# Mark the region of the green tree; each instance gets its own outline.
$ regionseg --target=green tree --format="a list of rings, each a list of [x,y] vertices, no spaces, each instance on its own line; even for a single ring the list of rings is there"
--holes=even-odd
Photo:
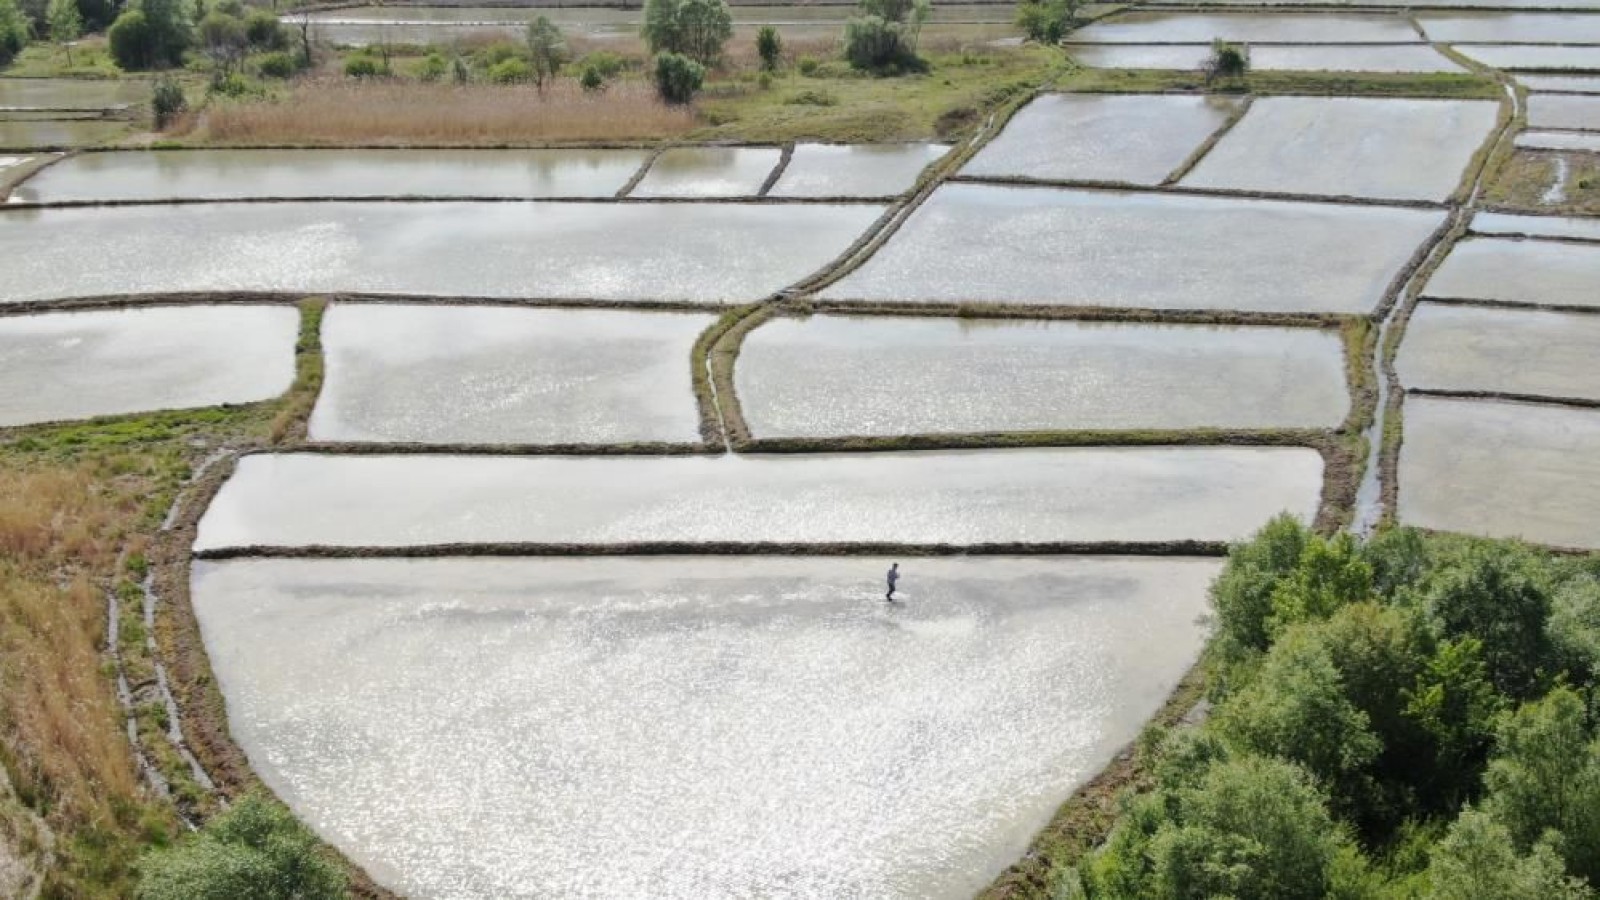
[[[654,80],[658,94],[666,103],[681,104],[690,102],[703,83],[704,69],[700,64],[678,53],[661,53],[655,57]]]
[[[641,32],[653,54],[670,53],[683,55],[704,66],[713,65],[720,59],[723,47],[732,34],[732,14],[725,0],[646,0]]]
[[[1210,588],[1210,599],[1217,617],[1218,655],[1226,662],[1237,662],[1265,651],[1272,640],[1269,625],[1273,610],[1272,597],[1279,583],[1295,570],[1312,535],[1300,521],[1288,514],[1281,514],[1268,522],[1250,541],[1231,547],[1225,569]]]
[[[1292,573],[1276,584],[1271,596],[1272,614],[1270,625],[1274,631],[1295,623],[1326,619],[1342,606],[1370,598],[1372,586],[1372,569],[1362,557],[1359,546],[1348,533],[1341,533],[1329,541],[1313,535],[1306,543]]]
[[[1418,589],[1421,601],[1442,637],[1450,639],[1472,636],[1481,641],[1489,678],[1498,691],[1516,699],[1529,699],[1537,694],[1542,674],[1557,661],[1546,628],[1551,609],[1551,584],[1545,564],[1529,549],[1519,545],[1472,540],[1461,543],[1436,564]]]
[[[202,19],[198,29],[201,51],[213,63],[213,81],[219,82],[227,78],[244,59],[249,46],[245,23],[240,19],[213,11]]]
[[[265,9],[251,9],[244,19],[247,38],[250,45],[253,49],[261,51],[285,51],[289,45],[289,35],[276,16]]]
[[[65,50],[68,67],[71,66],[71,43],[80,37],[83,29],[83,20],[78,8],[76,0],[50,0],[47,11],[50,27],[50,39]]]
[[[9,64],[22,50],[28,42],[30,31],[28,20],[15,0],[0,0],[0,65]]]
[[[1583,900],[1594,896],[1594,892],[1580,882],[1565,875],[1560,857],[1549,844],[1539,843],[1526,855],[1517,852],[1506,829],[1488,814],[1469,808],[1462,813],[1445,837],[1433,849],[1428,870],[1428,900]]]
[[[545,16],[539,15],[529,25],[525,36],[530,55],[531,78],[538,90],[543,91],[547,82],[554,79],[558,71],[567,58],[567,46],[558,27]]]
[[[1431,740],[1431,764],[1414,772],[1413,780],[1419,805],[1428,810],[1452,810],[1468,799],[1480,780],[1492,741],[1495,721],[1504,704],[1488,680],[1480,642],[1471,637],[1441,643],[1423,670],[1413,677],[1413,687],[1402,691],[1406,716],[1426,732]],[[1414,753],[1408,755],[1413,765],[1424,754]]]
[[[1574,678],[1591,684],[1600,678],[1600,581],[1587,574],[1581,574],[1565,581],[1554,593],[1547,632],[1560,660],[1559,665]]]
[[[1560,835],[1561,850],[1571,871],[1593,881],[1600,880],[1600,742],[1591,741],[1585,727],[1585,709],[1581,697],[1565,686],[1552,690],[1545,698],[1525,704],[1505,718],[1497,732],[1495,753],[1483,778],[1488,794],[1483,808],[1505,827],[1518,849],[1528,850],[1548,832]]]
[[[921,28],[931,13],[931,0],[861,0],[860,15],[847,20],[844,39],[845,56],[853,68],[889,74],[901,71],[920,71],[926,67],[916,53]]]
[[[175,848],[159,851],[147,858],[135,896],[139,900],[326,900],[341,900],[348,895],[348,882],[341,868],[324,854],[316,838],[282,806],[258,794],[247,795]]]
[[[777,70],[782,51],[782,41],[776,29],[770,26],[762,26],[757,33],[757,50],[761,63],[761,67],[764,71],[773,72]]]
[[[156,130],[164,129],[179,114],[187,108],[187,101],[182,87],[176,79],[163,74],[156,81],[153,88],[151,104]]]
[[[1075,25],[1082,0],[1023,0],[1018,6],[1015,22],[1030,40],[1052,45],[1059,43]]]
[[[183,4],[177,0],[133,0],[113,25],[109,35],[112,55],[120,67],[130,70],[170,67],[181,63],[183,54],[193,43],[193,30]]]

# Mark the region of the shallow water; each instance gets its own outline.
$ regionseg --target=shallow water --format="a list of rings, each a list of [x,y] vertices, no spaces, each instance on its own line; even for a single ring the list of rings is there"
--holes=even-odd
[[[630,194],[635,197],[755,197],[782,157],[781,150],[773,148],[685,147],[666,150],[653,163],[649,171]]]
[[[387,885],[413,898],[534,896],[967,898],[1013,861],[1060,803],[1136,735],[1199,653],[1206,586],[1221,568],[1215,559],[991,558],[902,560],[904,603],[890,607],[880,597],[888,559],[687,558],[238,561],[195,565],[193,604],[228,708],[232,733],[266,783],[311,825]]]
[[[90,418],[96,416],[261,401],[277,396],[288,388],[294,376],[294,347],[298,329],[298,311],[291,306],[242,306],[158,308],[0,317],[0,426]]]
[[[1298,45],[1294,46],[1255,46],[1251,48],[1252,69],[1263,71],[1331,71],[1432,73],[1439,72],[1461,73],[1466,70],[1431,48],[1421,45]],[[1068,44],[1065,49],[1078,63],[1096,68],[1198,70],[1205,64],[1210,52],[1209,47],[1201,45],[1114,45]]]
[[[1348,6],[1392,8],[1402,12],[1410,9],[1440,7],[1452,9],[1466,8],[1560,10],[1600,10],[1600,5],[1594,0],[1274,0],[1274,5],[1287,7],[1310,6],[1339,8]],[[1192,3],[1212,6],[1259,5],[1262,0],[1183,0],[1184,4]]]
[[[1227,328],[921,318],[815,316],[808,319],[777,319],[753,330],[744,341],[735,369],[741,411],[757,437],[865,435],[1082,429],[1335,427],[1349,409],[1340,338],[1333,332],[1309,329]]]
[[[149,82],[133,79],[0,78],[0,110],[17,109],[105,109],[144,101],[149,97],[150,87]]]
[[[1396,364],[1402,382],[1406,387],[1462,391],[1483,391],[1558,398],[1600,399],[1600,371],[1593,362],[1600,357],[1600,318],[1591,314],[1569,314],[1532,310],[1470,308],[1422,303],[1408,325]]]
[[[17,190],[17,197],[30,202],[178,199],[233,199],[267,197],[611,197],[629,181],[649,155],[643,150],[432,150],[228,150],[94,153],[78,155],[49,168]]]
[[[448,443],[604,443],[638,441],[699,441],[699,415],[691,383],[689,351],[700,332],[715,319],[711,315],[592,310],[362,304],[333,306],[324,321],[322,338],[327,370],[323,391],[310,420],[310,437],[319,440]]]
[[[0,119],[0,148],[15,149],[39,149],[68,148],[100,145],[129,134],[136,124],[128,121],[68,119],[46,120],[27,119],[21,120]]]
[[[1038,179],[1108,181],[1142,185],[1158,185],[1225,123],[1238,104],[1235,100],[1208,96],[1048,94],[1032,101],[1012,118],[1001,133],[963,167],[961,174],[979,176],[1024,176]]]
[[[925,143],[850,145],[802,143],[795,146],[789,163],[768,194],[774,197],[888,197],[903,193],[913,187],[923,170],[944,156],[950,145]]]
[[[1539,150],[1600,153],[1600,134],[1587,134],[1553,131],[1526,131],[1516,135],[1515,144],[1519,148]]]
[[[1534,542],[1573,548],[1600,548],[1600,412],[1551,406],[1411,397],[1405,401],[1405,440],[1401,448],[1399,478],[1399,518],[1403,524],[1503,538],[1520,537]]]
[[[1600,130],[1600,97],[1532,93],[1528,98],[1528,128],[1582,129]]]
[[[1244,13],[1132,12],[1101,20],[1073,32],[1070,37],[1073,42],[1090,43],[1150,44],[1181,43],[1208,45],[1215,39],[1247,43],[1355,44],[1360,43],[1415,43],[1422,39],[1404,19],[1395,15],[1336,13],[1313,15],[1294,14]]]
[[[1485,234],[1538,235],[1573,238],[1600,241],[1600,218],[1582,218],[1484,213],[1476,213],[1471,222],[1472,231]]]
[[[1423,13],[1417,19],[1430,40],[1438,42],[1533,43],[1567,44],[1600,43],[1600,16],[1588,14],[1512,13],[1477,12],[1473,13]]]
[[[332,202],[0,211],[0,244],[14,251],[16,260],[0,283],[0,302],[147,292],[196,291],[363,292],[431,295],[635,300],[749,301],[767,296],[815,272],[847,248],[882,212],[878,206],[770,206],[702,204],[382,203]],[[82,265],[84,247],[96,247],[93,266]]]
[[[1454,192],[1475,152],[1494,132],[1500,107],[1495,102],[1353,98],[1269,97],[1257,99],[1242,118],[1181,182],[1188,186],[1374,198],[1443,201]]]
[[[1469,238],[1457,244],[1426,286],[1427,296],[1586,307],[1600,307],[1600,247],[1547,241],[1483,238]]]
[[[1600,47],[1575,47],[1514,45],[1464,45],[1456,48],[1462,55],[1492,67],[1510,70],[1560,70],[1593,71],[1600,70]]]
[[[1600,94],[1600,77],[1520,75],[1519,75],[1515,80],[1532,91],[1566,92],[1592,94]]]
[[[202,519],[196,549],[257,545],[406,546],[448,543],[865,542],[976,544],[1002,542],[1227,540],[1243,538],[1280,510],[1311,518],[1321,489],[1322,461],[1315,451],[1296,448],[1179,447],[1175,448],[1077,448],[905,453],[644,457],[514,457],[263,455],[246,457]]]
[[[881,301],[999,302],[1043,305],[1307,312],[1370,313],[1405,263],[1444,218],[1438,211],[1172,195],[957,184],[940,188],[866,264],[822,293],[828,298]]]

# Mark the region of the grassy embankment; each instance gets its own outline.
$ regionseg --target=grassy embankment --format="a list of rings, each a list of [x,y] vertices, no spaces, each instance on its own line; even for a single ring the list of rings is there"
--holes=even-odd
[[[0,431],[0,765],[0,864],[9,857],[25,875],[17,891],[39,877],[44,897],[126,897],[132,893],[138,859],[151,848],[167,845],[183,832],[179,817],[198,821],[216,810],[213,796],[196,783],[176,746],[167,739],[168,713],[156,686],[155,661],[145,624],[143,582],[170,536],[161,525],[194,468],[208,455],[289,440],[304,421],[320,384],[321,360],[316,338],[321,306],[305,304],[295,383],[280,400],[241,406],[114,417],[83,423],[10,428]],[[119,673],[128,681],[139,742],[131,747],[115,685]],[[143,757],[171,788],[167,797],[147,787],[137,767]],[[156,617],[155,642],[164,645],[172,639],[169,613]],[[115,604],[115,647],[109,647],[108,601]],[[229,795],[250,785],[225,779],[221,789]],[[186,685],[173,684],[186,706],[202,698],[183,695]],[[217,694],[207,680],[197,688]]]

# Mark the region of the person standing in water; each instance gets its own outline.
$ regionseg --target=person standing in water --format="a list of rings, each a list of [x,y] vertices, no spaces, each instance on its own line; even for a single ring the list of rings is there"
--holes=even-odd
[[[886,575],[888,590],[886,596],[886,602],[893,602],[897,583],[899,578],[898,569],[898,562],[892,564]]]

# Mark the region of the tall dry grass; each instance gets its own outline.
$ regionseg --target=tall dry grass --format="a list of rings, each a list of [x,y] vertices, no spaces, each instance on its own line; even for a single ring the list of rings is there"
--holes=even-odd
[[[354,82],[342,79],[310,81],[295,86],[287,99],[226,103],[209,109],[198,124],[204,138],[217,143],[248,144],[363,145],[491,145],[575,141],[626,141],[678,135],[696,126],[691,110],[662,104],[646,84],[616,83],[604,91],[589,95],[567,78],[541,93],[528,86]]]

